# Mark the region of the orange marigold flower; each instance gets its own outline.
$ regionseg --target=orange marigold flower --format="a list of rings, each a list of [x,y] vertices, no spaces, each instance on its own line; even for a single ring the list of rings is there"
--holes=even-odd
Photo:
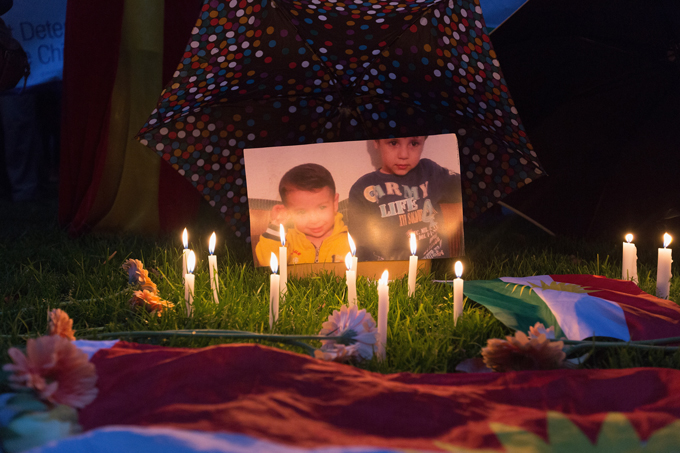
[[[79,350],[72,342],[65,338],[57,335],[50,335],[27,340],[26,354],[16,348],[9,348],[8,353],[13,362],[3,366],[4,371],[14,373],[9,376],[10,385],[15,389],[34,389],[42,399],[57,404],[63,404],[77,408],[85,407],[95,399],[98,391],[95,385],[97,378],[95,366],[89,362],[87,354]]]
[[[139,285],[141,290],[145,290],[154,294],[158,293],[156,284],[150,279],[148,271],[143,268],[143,264],[140,260],[128,259],[122,265],[123,270],[127,271],[129,278],[128,283],[134,285]]]
[[[562,367],[566,355],[562,350],[564,345],[562,341],[552,342],[542,333],[536,336],[529,337],[522,332],[516,332],[514,336],[507,336],[506,340],[498,339],[489,339],[486,347],[482,349],[482,356],[485,364],[495,371],[543,370],[550,369],[556,369]]]
[[[135,291],[132,298],[129,301],[132,306],[141,306],[146,308],[150,311],[157,311],[159,315],[166,309],[174,307],[174,304],[168,301],[163,300],[157,295],[146,290]]]
[[[75,340],[74,331],[72,328],[73,324],[73,321],[66,312],[60,309],[52,309],[49,314],[49,335],[57,335],[65,338],[69,340]]]

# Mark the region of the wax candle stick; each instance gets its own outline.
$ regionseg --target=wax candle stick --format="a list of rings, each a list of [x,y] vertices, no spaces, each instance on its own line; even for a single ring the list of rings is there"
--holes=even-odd
[[[623,243],[622,275],[622,279],[638,282],[637,269],[637,261],[636,246],[632,243],[633,237],[632,233],[625,236],[627,242]]]
[[[192,309],[194,297],[195,283],[195,277],[193,273],[195,268],[196,260],[195,255],[193,251],[189,251],[187,258],[187,273],[184,277],[185,281],[185,298],[187,314],[190,315],[192,314]]]
[[[270,279],[270,294],[269,317],[269,322],[270,330],[272,330],[274,323],[278,320],[280,288],[279,281],[279,275],[277,274],[278,266],[278,261],[276,256],[272,251],[271,256],[270,265],[272,272]]]
[[[182,235],[182,239],[184,248],[183,250],[182,265],[183,263],[182,272],[182,273],[183,278],[187,273],[187,257],[190,250],[189,251],[188,244],[188,233],[186,227],[183,231]]]
[[[417,241],[416,240],[415,233],[411,233],[410,238],[410,248],[412,256],[411,255],[409,261],[408,284],[408,295],[412,297],[415,292],[417,269],[418,258],[416,254]]]
[[[389,304],[388,271],[385,270],[378,283],[378,295],[379,299],[378,304],[378,341],[377,356],[379,360],[384,360],[386,356],[387,326]]]
[[[216,236],[214,232],[213,232],[210,238],[209,245],[209,252],[210,254],[208,258],[211,289],[213,290],[214,301],[217,305],[219,303],[218,294],[219,284],[218,277],[217,262],[217,258],[214,254],[216,242]]]
[[[287,291],[287,248],[285,245],[286,240],[285,237],[285,230],[283,224],[280,224],[280,235],[281,247],[279,247],[279,286],[281,295],[285,295]]]
[[[348,289],[347,295],[348,299],[348,307],[357,306],[356,285],[356,271],[351,270],[352,262],[352,257],[351,252],[348,252],[345,259],[345,263],[347,268],[346,275],[346,282]]]
[[[668,248],[672,240],[671,236],[666,233],[664,235],[664,248],[658,248],[658,255],[657,278],[656,292],[656,296],[662,298],[667,299],[669,295],[670,287],[672,257],[672,250]]]
[[[356,276],[356,274],[358,265],[358,259],[356,256],[356,247],[354,242],[350,234],[348,232],[348,241],[350,249],[350,252],[352,256],[352,266],[350,270],[354,271]]]
[[[458,318],[462,313],[463,309],[463,293],[464,285],[462,277],[461,279],[463,268],[462,264],[459,260],[455,264],[455,272],[457,277],[453,283],[453,305],[454,327],[456,323]]]

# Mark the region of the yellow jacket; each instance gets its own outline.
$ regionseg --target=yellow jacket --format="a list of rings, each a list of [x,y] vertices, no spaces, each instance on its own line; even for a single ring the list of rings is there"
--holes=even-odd
[[[286,244],[289,264],[332,262],[344,262],[345,256],[350,250],[348,240],[348,230],[342,219],[343,215],[338,212],[335,216],[335,221],[332,234],[324,240],[318,249],[307,239],[305,235],[296,229],[288,230],[286,237]],[[261,266],[269,266],[272,252],[278,257],[280,242],[278,234],[278,225],[270,225],[266,233],[261,236],[256,248],[257,258]]]

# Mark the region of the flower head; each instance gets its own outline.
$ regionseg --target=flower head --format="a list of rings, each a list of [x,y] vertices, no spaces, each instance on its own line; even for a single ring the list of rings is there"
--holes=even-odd
[[[95,399],[98,390],[95,385],[97,378],[95,366],[89,362],[87,354],[79,350],[72,342],[65,338],[57,335],[50,335],[28,340],[25,354],[17,348],[9,348],[8,353],[13,362],[3,366],[3,370],[14,373],[9,377],[10,385],[16,389],[34,389],[40,398],[56,404],[63,404],[77,408],[85,407]]]
[[[137,285],[143,290],[149,291],[154,294],[157,294],[157,285],[150,279],[148,270],[143,268],[143,264],[140,260],[128,259],[122,265],[123,270],[127,271],[129,276],[128,284]]]
[[[555,330],[554,326],[550,326],[547,330],[542,323],[538,322],[534,326],[529,327],[529,338],[538,338],[541,334],[545,334],[546,338],[554,340],[555,338]]]
[[[377,331],[376,324],[370,313],[367,313],[365,309],[358,310],[357,306],[348,307],[344,304],[339,311],[335,310],[329,316],[328,321],[323,323],[322,329],[318,335],[337,336],[346,337],[340,340],[322,340],[322,346],[321,350],[328,353],[343,354],[349,354],[360,359],[370,359],[373,354],[373,349],[377,339]],[[341,349],[337,346],[345,346]]]
[[[140,291],[135,291],[132,298],[128,302],[133,306],[141,306],[146,308],[150,311],[157,311],[159,316],[166,309],[171,308],[175,305],[168,301],[162,300],[158,295],[146,290],[142,290]]]
[[[52,309],[49,314],[49,335],[57,335],[65,338],[69,340],[75,340],[74,331],[72,328],[73,324],[73,321],[66,312],[60,309]]]
[[[551,342],[542,332],[537,336],[528,336],[522,332],[516,332],[514,336],[507,336],[506,340],[498,339],[489,339],[486,347],[482,349],[482,356],[486,365],[495,371],[543,370],[561,368],[566,355],[562,350],[563,342]]]

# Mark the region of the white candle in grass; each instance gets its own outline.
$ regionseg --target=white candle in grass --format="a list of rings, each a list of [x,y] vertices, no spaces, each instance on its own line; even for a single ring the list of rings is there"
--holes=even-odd
[[[636,246],[632,242],[633,238],[633,234],[627,234],[625,238],[627,240],[623,244],[622,271],[622,279],[627,280],[631,280],[637,283],[638,282],[637,269],[637,253]]]
[[[354,271],[356,276],[356,274],[358,265],[358,259],[356,256],[356,247],[354,242],[350,234],[348,232],[348,241],[350,249],[350,252],[352,256],[352,265],[350,270]]]
[[[453,307],[454,327],[458,318],[462,314],[463,308],[463,296],[464,282],[462,278],[463,266],[461,262],[457,261],[454,268],[457,277],[453,283]]]
[[[182,273],[183,279],[187,272],[187,256],[189,251],[190,251],[188,247],[188,233],[186,227],[183,231],[182,235],[183,247],[184,245],[182,260]]]
[[[416,283],[417,269],[418,258],[416,254],[417,241],[416,240],[415,233],[411,233],[410,238],[410,245],[411,255],[409,260],[408,283],[408,295],[413,296],[415,292]]]
[[[210,254],[208,258],[209,268],[210,281],[212,292],[213,290],[214,301],[217,305],[219,303],[218,294],[219,284],[218,277],[217,258],[214,254],[216,243],[216,236],[214,231],[210,237],[209,246],[209,252]]]
[[[285,230],[283,224],[280,224],[280,235],[281,247],[279,247],[279,287],[281,295],[285,295],[287,291],[287,248],[285,245],[286,240],[285,237]]]
[[[388,275],[388,271],[385,269],[378,283],[378,326],[377,324],[378,333],[377,356],[379,360],[384,360],[386,356],[387,326],[389,307],[389,296]]]
[[[658,248],[658,255],[657,278],[656,292],[656,296],[664,299],[668,299],[670,288],[670,280],[672,276],[671,272],[672,256],[672,250],[668,248],[673,238],[666,232],[664,235],[664,248]]]
[[[279,275],[277,274],[278,266],[278,261],[276,255],[272,252],[271,254],[270,265],[272,272],[270,276],[270,293],[269,316],[269,322],[270,330],[272,330],[274,323],[278,320],[279,304],[279,294],[280,290],[279,281]]]
[[[190,250],[187,255],[187,272],[184,277],[185,279],[185,298],[187,314],[190,315],[192,314],[192,308],[194,299],[195,289],[195,277],[193,273],[194,269],[195,269],[196,259],[194,252]]]
[[[348,303],[349,308],[357,305],[356,287],[356,271],[351,270],[352,262],[352,257],[351,252],[348,252],[345,258],[345,263],[347,268],[346,275],[346,282],[348,289],[347,293]]]

